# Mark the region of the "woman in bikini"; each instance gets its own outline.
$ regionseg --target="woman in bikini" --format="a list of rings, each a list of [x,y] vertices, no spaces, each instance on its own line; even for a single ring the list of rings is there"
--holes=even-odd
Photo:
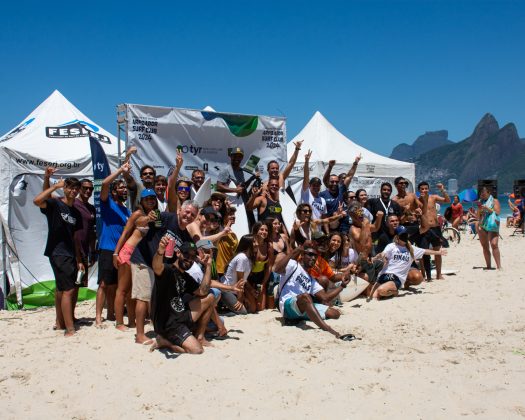
[[[252,228],[252,233],[255,243],[255,260],[245,288],[245,298],[244,303],[249,313],[255,313],[266,308],[266,292],[270,276],[271,268],[274,262],[274,253],[272,245],[270,241],[270,231],[267,225],[257,221]]]
[[[500,220],[499,214],[501,209],[499,200],[491,195],[487,187],[482,187],[479,192],[480,201],[478,203],[478,225],[479,229],[478,232],[481,246],[486,264],[485,270],[491,270],[491,250],[498,270],[501,269],[500,253],[498,244]]]
[[[157,211],[158,204],[156,195],[154,191],[150,189],[142,190],[139,208],[130,216],[115,249],[113,256],[113,262],[118,271],[118,283],[115,300],[115,306],[116,328],[121,331],[125,331],[130,327],[135,327],[135,308],[132,302],[131,295],[132,280],[131,277],[131,264],[130,260],[135,248],[143,237],[149,231],[148,222],[154,222],[157,218]],[[124,325],[124,304],[126,303],[128,314],[128,326]],[[141,339],[144,334],[142,324],[142,330]],[[137,331],[137,339],[139,335],[139,331]]]
[[[342,208],[342,204],[339,205],[339,209],[333,216],[323,219],[312,219],[312,209],[310,205],[306,203],[300,203],[296,210],[296,220],[294,223],[290,237],[290,244],[297,246],[302,245],[307,240],[312,240],[312,233],[320,231],[320,226],[327,226],[331,223],[345,216],[346,214]]]
[[[283,226],[279,219],[270,216],[269,218],[265,219],[264,223],[267,227],[269,232],[270,241],[274,254],[274,260],[283,257],[290,251],[290,247],[287,236],[283,231]],[[265,309],[272,309],[275,307],[274,296],[274,292],[275,286],[278,286],[280,281],[280,274],[273,272],[273,265],[272,265],[269,279],[266,288],[266,302]]]

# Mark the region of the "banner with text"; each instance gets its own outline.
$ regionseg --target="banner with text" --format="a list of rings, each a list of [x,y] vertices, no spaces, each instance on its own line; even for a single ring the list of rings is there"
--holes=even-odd
[[[263,174],[269,161],[276,160],[283,169],[287,161],[286,148],[286,119],[282,117],[274,117],[232,114],[185,109],[126,104],[127,138],[127,147],[136,146],[138,152],[131,157],[134,177],[138,179],[139,168],[146,164],[153,166],[158,174],[167,176],[175,164],[176,150],[182,151],[184,161],[180,176],[190,177],[193,170],[200,169],[215,182],[218,174],[225,166],[230,164],[228,149],[239,147],[245,152],[241,166],[249,170],[257,167]]]

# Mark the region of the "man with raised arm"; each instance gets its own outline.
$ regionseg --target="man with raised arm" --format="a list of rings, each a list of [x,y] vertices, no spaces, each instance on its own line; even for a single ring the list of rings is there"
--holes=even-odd
[[[163,263],[164,256],[169,240],[165,235],[161,240],[153,260],[152,266],[155,276],[151,305],[152,319],[155,331],[158,335],[156,344],[151,349],[166,347],[175,352],[195,354],[200,354],[204,351],[203,346],[209,345],[204,336],[206,327],[210,319],[215,301],[213,294],[209,294],[211,281],[211,266],[212,260],[210,255],[202,256],[201,261],[206,268],[202,281],[199,285],[188,272],[197,258],[197,246],[192,242],[185,242],[176,250],[177,258],[174,264],[167,264]],[[188,302],[185,295],[194,295]]]
[[[347,286],[350,280],[349,276],[344,277],[339,286],[326,292],[318,282],[308,274],[308,270],[314,266],[318,256],[318,251],[314,242],[306,241],[303,245],[296,248],[291,252],[281,257],[274,265],[274,271],[282,275],[279,286],[279,308],[284,318],[294,320],[310,320],[323,330],[332,334],[337,338],[344,340],[349,340],[353,338],[348,334],[342,335],[327,324],[324,319],[336,319],[340,317],[340,312],[324,304],[329,302],[336,298]],[[323,303],[314,303],[313,296]]]
[[[301,203],[309,204],[312,208],[312,219],[316,220],[323,218],[327,211],[326,202],[324,198],[320,197],[321,181],[318,177],[309,178],[310,174],[309,162],[313,152],[309,149],[304,158],[305,160],[303,170],[303,179],[301,195]]]
[[[450,198],[442,183],[436,185],[442,196],[435,194],[429,194],[429,183],[425,181],[418,183],[418,189],[420,196],[418,200],[422,209],[420,231],[421,239],[418,245],[427,250],[431,245],[433,250],[438,251],[444,243],[444,239],[441,233],[441,228],[439,224],[436,203],[450,203]],[[442,262],[441,255],[435,255],[436,271],[436,279],[444,279],[441,274]],[[430,255],[425,255],[423,259],[427,280],[431,280]]]
[[[267,166],[267,170],[269,175],[269,179],[277,179],[279,187],[281,190],[286,188],[285,183],[286,178],[288,177],[294,166],[297,160],[298,155],[304,140],[300,140],[295,142],[294,141],[295,148],[294,152],[285,168],[281,172],[279,169],[279,163],[274,160],[268,162]]]
[[[66,178],[43,191],[34,198],[33,202],[47,218],[49,232],[44,255],[48,257],[54,274],[56,286],[55,293],[56,329],[65,331],[65,336],[69,337],[75,334],[73,314],[74,310],[74,296],[75,288],[79,286],[75,283],[78,272],[86,270],[82,262],[80,241],[78,233],[82,228],[82,218],[80,213],[73,205],[80,188],[80,181],[76,178]],[[52,198],[52,193],[61,188],[63,189],[64,197],[60,198]]]
[[[339,182],[339,175],[331,174],[332,168],[336,165],[336,160],[330,160],[323,177],[323,182],[327,188],[326,190],[320,193],[320,196],[325,199],[327,206],[327,216],[333,215],[337,210],[340,204],[344,203],[344,195],[347,190],[356,171],[362,155],[357,155],[352,165],[348,171],[342,183]]]

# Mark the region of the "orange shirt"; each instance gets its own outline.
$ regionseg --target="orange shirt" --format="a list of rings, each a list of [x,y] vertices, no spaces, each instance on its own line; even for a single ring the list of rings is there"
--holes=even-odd
[[[334,273],[332,269],[328,263],[323,257],[319,256],[318,257],[315,264],[308,272],[313,278],[317,279],[321,277],[322,276],[326,276],[329,280],[334,274]]]

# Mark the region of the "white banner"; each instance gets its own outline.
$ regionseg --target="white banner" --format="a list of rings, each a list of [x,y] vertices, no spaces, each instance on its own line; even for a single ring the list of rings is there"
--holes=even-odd
[[[137,152],[132,158],[133,173],[137,179],[139,168],[146,164],[153,166],[158,174],[168,175],[175,163],[176,151],[180,150],[183,154],[184,160],[181,176],[191,177],[191,172],[196,169],[201,169],[215,182],[218,174],[230,161],[228,149],[239,147],[244,151],[243,167],[257,166],[262,173],[268,162],[275,159],[282,169],[287,162],[286,151],[286,119],[282,117],[250,116],[184,109],[125,104],[126,110],[127,136],[128,147],[133,145],[137,147]]]

